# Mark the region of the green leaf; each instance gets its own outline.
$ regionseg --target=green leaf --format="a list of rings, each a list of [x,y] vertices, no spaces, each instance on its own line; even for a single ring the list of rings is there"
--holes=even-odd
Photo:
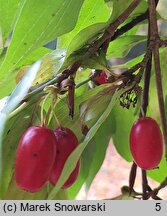
[[[113,1],[115,0],[104,0],[107,5],[110,9],[113,9]]]
[[[56,50],[50,53],[43,56],[41,66],[39,70],[33,83],[32,82],[32,86],[35,86],[43,83],[49,80],[55,75],[57,74],[63,63],[65,58],[66,50],[62,49],[56,49]],[[28,67],[24,67],[19,70],[17,75],[16,77],[16,81],[20,80],[22,77],[26,72],[30,66],[26,66]],[[27,63],[27,60],[26,61]]]
[[[60,47],[67,48],[74,37],[83,29],[89,26],[94,24],[103,22],[107,22],[110,16],[110,12],[104,2],[104,0],[85,0],[81,9],[76,26],[75,27],[71,32],[60,37],[58,41],[58,46]]]
[[[81,124],[83,125],[87,125],[89,129],[97,120],[98,116],[102,115],[102,113],[103,113],[110,102],[111,98],[115,92],[115,91],[117,87],[113,85],[109,86],[107,85],[108,87],[98,92],[98,93],[88,100],[80,105],[80,114]]]
[[[67,50],[67,57],[68,57],[75,51],[76,51],[92,42],[96,37],[102,33],[107,25],[106,23],[100,23],[98,24],[94,24],[85,28],[78,33],[73,39],[69,45],[68,49]]]
[[[13,32],[12,38],[7,52],[6,57],[0,68],[0,78],[3,82],[7,76],[12,70],[16,68],[19,63],[34,50],[38,48],[59,36],[72,30],[76,24],[80,9],[84,0],[77,0],[79,1],[71,0],[63,0],[63,4],[61,0],[51,0],[48,5],[48,1],[44,0],[36,0],[35,2],[32,0],[25,0],[20,12],[17,17],[17,20],[14,27]],[[31,11],[31,16],[29,15]]]
[[[2,0],[0,0],[0,15],[1,13],[0,20],[0,27],[2,32],[3,44],[4,44],[9,36],[9,35],[12,31],[13,26],[16,18],[16,14],[20,11],[19,10],[23,3],[23,0],[14,0],[16,1],[10,0],[6,1]]]
[[[31,121],[31,116],[34,105],[30,107],[29,107],[22,112],[15,116],[11,119],[9,120],[5,119],[6,121],[1,129],[1,132],[3,128],[3,135],[2,132],[0,138],[1,144],[0,148],[1,152],[0,165],[1,163],[0,170],[1,175],[0,182],[0,197],[2,198],[6,193],[11,179],[13,174],[14,161],[16,149],[20,138],[27,128]],[[2,122],[2,117],[1,120]]]
[[[137,117],[134,116],[134,110],[133,108],[127,109],[124,108],[124,109],[118,104],[117,104],[112,111],[111,118],[111,125],[113,120],[114,122],[112,126],[115,131],[115,132],[112,136],[114,145],[115,145],[117,151],[124,159],[128,161],[132,161],[132,158],[129,145],[129,136],[131,127],[136,120]]]
[[[4,134],[3,139],[3,181],[1,182],[0,193],[0,199],[11,200],[42,200],[46,199],[47,195],[50,190],[52,190],[52,186],[47,184],[38,192],[34,193],[30,193],[19,188],[17,185],[15,180],[14,169],[16,151],[20,138],[27,128],[32,122],[32,115],[34,111],[34,106],[35,106],[33,101],[30,102],[32,103],[23,110],[8,121],[6,125]],[[60,192],[53,198],[58,200],[63,199],[68,199],[67,195],[65,190],[60,190]],[[38,116],[38,112],[36,112],[35,121],[38,125],[39,121]],[[38,100],[37,96],[36,98],[36,102]]]
[[[150,177],[156,181],[160,183],[167,177],[167,164],[166,160],[165,155],[164,155],[159,165],[158,164],[158,169],[155,169],[147,171],[147,172],[149,176]]]
[[[49,49],[44,47],[41,47],[37,49],[32,52],[22,61],[17,65],[17,68],[21,68],[21,67],[33,64],[35,62],[40,59],[44,56],[48,54],[53,52],[53,51]]]
[[[123,186],[121,189],[122,194],[116,197],[110,199],[113,200],[134,200],[134,197],[132,197],[136,195],[136,193],[135,192],[131,192],[131,196],[130,193],[129,188],[127,186]]]
[[[9,185],[6,193],[5,196],[2,197],[3,200],[44,200],[47,194],[47,186],[43,187],[39,192],[34,193],[30,193],[19,188],[16,183],[15,180],[15,178],[14,173],[13,175],[10,182],[9,181]],[[13,160],[12,161],[13,163]]]
[[[83,59],[82,61],[82,65],[83,63],[84,67],[89,68],[101,70],[106,70],[107,68],[107,64],[106,57],[102,51],[100,54],[98,53],[95,54],[88,59]]]
[[[48,182],[39,192],[32,193],[25,191],[19,188],[16,183],[15,180],[14,173],[13,176],[9,184],[9,186],[6,194],[3,198],[3,200],[45,200],[47,196],[48,192],[49,191],[53,188],[52,187]],[[66,190],[60,190],[56,195],[54,198],[54,200],[68,200],[68,198]]]
[[[64,127],[67,127],[73,130],[73,131],[76,135],[79,141],[79,142],[83,141],[84,137],[81,130],[80,116],[79,107],[81,103],[90,99],[100,91],[106,88],[104,84],[93,89],[89,89],[85,95],[85,91],[84,90],[84,94],[80,94],[80,88],[76,89],[75,106],[75,114],[73,119],[69,118],[68,114],[68,105],[67,98],[65,97],[61,99],[60,100],[57,105],[55,111],[56,116]],[[84,151],[81,157],[81,166],[79,175],[75,183],[68,190],[68,194],[70,199],[74,199],[87,177],[89,172],[89,166],[92,160],[92,154],[94,154],[94,145],[89,146],[91,147],[87,146],[87,147]],[[52,120],[49,125],[50,128],[55,128],[58,126],[57,125],[54,118],[52,118]],[[89,152],[90,148],[93,151]]]
[[[110,58],[112,57],[117,58],[125,57],[128,53],[132,47],[133,47],[137,44],[146,40],[146,38],[145,36],[133,35],[127,35],[129,36],[124,36],[120,37],[114,41],[110,43],[110,44],[107,51],[107,57]],[[121,47],[121,49],[117,48],[120,47]]]
[[[32,66],[28,71],[23,78],[16,87],[12,93],[9,97],[5,106],[2,111],[3,113],[8,114],[15,109],[17,105],[21,102],[27,93],[32,84],[32,83],[34,80],[38,71],[39,71],[41,63],[41,61],[39,61],[32,65]]]
[[[51,52],[52,51],[46,48],[40,48],[36,50],[35,50],[22,61],[18,64],[18,68],[22,68],[21,69],[17,69],[14,73],[10,73],[7,78],[4,82],[3,84],[3,88],[0,93],[0,97],[1,96],[5,95],[11,91],[20,80],[34,62],[42,57],[42,61],[40,69],[32,85],[36,85],[49,80],[53,75],[57,74],[59,70],[63,64],[65,57],[66,53],[66,49],[57,49]],[[17,71],[17,76],[16,74]]]
[[[3,146],[3,138],[5,127],[5,126],[9,113],[13,111],[23,99],[24,97],[27,93],[39,69],[41,62],[39,61],[35,63],[26,74],[17,86],[12,93],[7,99],[7,101],[0,113],[0,118],[1,122],[0,129],[0,189],[5,190],[6,190],[6,186],[2,186],[4,180],[4,176],[3,172],[4,172],[3,166],[4,166],[3,162],[3,158],[8,158],[4,155],[8,152],[6,150],[4,153]],[[15,133],[14,136],[17,137],[16,134],[18,133]],[[17,125],[23,125],[21,124],[17,123],[19,124]]]
[[[96,144],[94,143],[93,139],[92,139],[83,152],[81,158],[81,166],[79,174],[76,181],[75,182],[68,190],[68,193],[69,199],[75,199],[75,198],[83,185],[88,177],[90,172],[90,167],[93,161],[93,159],[95,155]]]
[[[113,12],[110,20],[113,21],[114,21],[122,14],[126,7],[127,9],[128,7],[133,1],[134,0],[126,0],[128,1],[120,0],[114,0],[113,5]],[[137,16],[146,11],[148,6],[147,5],[146,1],[141,1],[140,3],[135,9],[130,16],[131,17],[127,19],[126,21],[127,23],[128,19],[131,19]]]
[[[68,194],[71,199],[74,199],[84,182],[86,182],[87,186],[87,190],[89,188],[94,178],[101,166],[105,156],[106,150],[107,147],[113,131],[110,122],[111,121],[110,116],[106,119],[106,120],[100,127],[93,138],[86,147],[82,154],[81,159],[81,168],[79,176],[76,181],[68,191]],[[90,99],[88,100],[91,104],[91,102],[93,98],[97,98],[97,97],[100,93],[103,98],[98,98],[94,105],[96,116],[91,116],[92,120],[91,121],[91,125],[89,121],[89,126],[92,126],[95,121],[104,113],[99,110],[105,110],[110,100],[111,100],[112,95],[108,90],[108,95],[102,96],[102,92],[108,88],[106,87],[105,89],[100,91]],[[93,112],[93,110],[90,111]],[[98,108],[101,107],[100,109]]]
[[[161,16],[164,20],[167,20],[167,13],[166,12],[167,8],[167,4],[166,0],[161,0],[158,5],[157,10]]]
[[[128,9],[128,7],[133,1],[134,0],[129,0],[125,1],[121,0],[114,0],[113,3],[113,10],[111,18],[111,21],[115,21],[122,13],[127,7]]]
[[[95,150],[93,156],[93,160],[91,164],[89,166],[89,174],[86,180],[86,185],[88,190],[94,178],[101,167],[102,164],[105,158],[107,148],[112,135],[116,129],[113,127],[114,123],[111,115],[111,113],[100,127],[91,141],[91,143],[89,143],[87,147],[91,146],[93,142],[95,146]],[[86,156],[87,158],[87,155]]]
[[[113,107],[117,100],[120,96],[125,90],[124,88],[123,90],[117,91],[113,96],[108,106],[105,111],[100,117],[94,125],[89,131],[86,136],[83,142],[79,144],[79,146],[71,153],[66,162],[64,166],[63,170],[59,179],[56,186],[54,187],[53,191],[49,194],[48,199],[53,199],[53,198],[55,195],[57,193],[68,178],[71,172],[72,172],[76,165],[82,153],[90,141],[94,136],[101,125],[106,119],[110,113]],[[131,87],[132,89],[132,86]],[[129,87],[128,88],[129,90]]]
[[[153,118],[161,125],[160,115],[159,110],[158,100],[157,93],[156,83],[155,76],[155,72],[154,65],[153,63],[152,70],[152,74],[150,84],[150,88],[149,95],[150,93],[149,100],[149,105],[148,107],[149,115]],[[167,82],[166,64],[166,62],[167,48],[164,48],[160,50],[160,61],[161,69],[162,81],[164,96],[167,95],[167,88],[165,87]]]

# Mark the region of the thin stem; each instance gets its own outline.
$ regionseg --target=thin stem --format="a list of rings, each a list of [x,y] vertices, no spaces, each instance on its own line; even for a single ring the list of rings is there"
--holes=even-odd
[[[50,115],[52,117],[53,116],[54,117],[56,122],[59,128],[60,127],[61,127],[60,121],[58,119],[55,113],[55,108],[57,104],[58,97],[57,96],[57,92],[52,99],[51,104],[47,112],[45,120],[45,124],[48,125],[50,120]],[[50,92],[49,95],[52,95],[53,93],[54,92]]]
[[[55,113],[54,112],[54,108],[52,108],[53,115],[58,126],[59,127],[61,128],[62,126]]]
[[[142,102],[142,106],[141,110],[139,114],[139,117],[146,116],[148,103],[149,92],[150,84],[151,71],[152,65],[152,51],[150,49],[150,28],[151,22],[150,24],[150,19],[148,19],[148,31],[147,48],[148,51],[146,52],[149,53],[146,63],[145,70],[144,84],[143,95]]]
[[[51,94],[47,94],[44,99],[42,103],[41,110],[41,126],[45,126],[44,115],[44,106],[46,101],[50,95]]]
[[[124,22],[135,9],[139,4],[142,1],[140,0],[134,0],[129,6],[129,7],[125,9],[121,15],[112,23],[109,26],[105,31],[101,38],[100,38],[92,44],[88,50],[88,51],[84,56],[83,54],[83,59],[88,58],[93,54],[98,51],[98,50],[102,45],[105,41],[109,39],[114,35],[115,31],[118,27],[120,25]]]
[[[72,75],[70,75],[70,79],[71,83],[68,87],[68,103],[69,117],[70,115],[73,120],[74,112],[74,107],[75,93],[75,87],[74,76]]]
[[[149,90],[150,84],[151,69],[152,61],[152,54],[151,56],[147,63],[145,72],[144,83],[143,97],[142,104],[142,110],[139,115],[139,117],[143,116],[144,113],[144,117],[146,115],[148,103]],[[143,114],[142,112],[143,110]]]
[[[89,78],[79,83],[77,83],[75,87],[76,89],[89,82],[90,80],[91,82],[91,78],[89,76]]]
[[[147,49],[149,54],[146,62],[145,73],[144,82],[144,86],[142,102],[142,106],[139,114],[139,118],[143,116],[146,116],[148,103],[149,92],[150,82],[151,73],[152,61],[152,52],[150,50],[150,31],[150,25],[151,27],[150,18],[148,21],[148,34],[147,45]],[[142,192],[143,190],[142,196],[143,200],[147,200],[148,198],[147,192],[149,188],[150,189],[151,189],[149,185],[148,186],[147,174],[145,170],[141,169],[142,173]]]
[[[136,176],[137,166],[135,162],[133,162],[130,173],[129,178],[129,194],[131,195],[132,192],[134,187]]]
[[[155,73],[156,81],[157,91],[159,106],[161,120],[163,133],[164,137],[165,147],[165,151],[166,161],[167,159],[167,124],[165,112],[164,96],[163,91],[162,85],[161,70],[160,64],[159,47],[159,38],[157,21],[156,12],[156,6],[154,0],[148,0],[149,6],[149,16],[151,24],[150,29],[151,41],[152,39],[153,44],[152,48],[153,52],[154,60]]]
[[[146,171],[142,169],[142,189],[143,191],[142,196],[143,200],[147,200],[148,199],[147,192],[148,184]]]
[[[27,107],[28,103],[27,102],[23,102],[21,105],[8,115],[8,119],[9,119],[16,115],[17,114],[26,107]]]
[[[111,38],[111,41],[115,40],[117,38],[131,29],[138,24],[145,20],[149,18],[149,10],[146,11],[146,12],[140,15],[135,18],[130,22],[126,24],[119,29],[117,29],[117,32],[116,30],[114,34]],[[157,5],[159,1],[160,0],[155,0],[155,4]]]

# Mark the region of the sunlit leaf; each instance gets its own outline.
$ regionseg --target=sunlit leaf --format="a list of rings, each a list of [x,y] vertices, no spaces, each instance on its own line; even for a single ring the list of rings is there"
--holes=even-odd
[[[38,48],[42,46],[59,36],[72,30],[76,24],[80,9],[84,0],[77,0],[79,1],[71,0],[64,0],[63,2],[60,0],[51,0],[48,5],[48,1],[44,0],[43,1],[39,0],[34,1],[32,0],[25,0],[18,15],[15,23],[11,40],[6,56],[0,68],[0,76],[1,84],[0,88],[5,88],[5,84],[3,85],[6,79],[10,77],[10,73],[17,68],[18,64],[23,60],[33,51]]]

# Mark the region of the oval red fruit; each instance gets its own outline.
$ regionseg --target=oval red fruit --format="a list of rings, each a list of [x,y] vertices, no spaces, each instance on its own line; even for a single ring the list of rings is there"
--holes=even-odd
[[[56,150],[57,142],[54,134],[52,130],[42,127],[33,126],[27,129],[27,130],[20,139],[16,155],[15,168],[15,174],[16,182],[20,188],[30,192],[36,192],[40,190],[48,180],[55,160],[56,154]]]
[[[161,160],[163,152],[163,141],[161,132],[159,127],[156,121],[153,119],[149,117],[144,117],[139,119],[134,123],[134,124],[131,129],[130,136],[130,149],[134,160],[139,167],[146,170],[152,169],[157,167]]]
[[[63,169],[65,163],[67,159],[74,149],[78,146],[78,142],[77,138],[74,133],[70,129],[61,127],[58,128],[54,130],[54,132],[55,135],[57,140],[58,145],[57,146],[57,154],[50,178],[50,182],[55,186],[60,176]],[[80,167],[80,161],[79,159],[75,168],[65,183],[62,187],[64,189],[70,187],[75,181],[76,180],[79,173]]]

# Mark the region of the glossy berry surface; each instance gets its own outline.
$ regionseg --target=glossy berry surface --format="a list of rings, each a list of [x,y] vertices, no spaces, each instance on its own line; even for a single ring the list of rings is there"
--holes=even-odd
[[[130,136],[130,149],[135,162],[141,168],[147,170],[156,168],[160,162],[162,157],[163,151],[163,141],[161,132],[159,127],[156,121],[153,119],[149,117],[144,117],[139,119],[134,123],[134,124],[131,129]]]
[[[22,189],[23,189],[30,192],[36,192],[40,190],[49,179],[52,168],[56,157],[56,153],[57,149],[56,148],[57,144],[55,136],[52,130],[42,127],[33,126],[27,129],[27,130],[20,139],[16,155],[15,168],[15,176],[17,185]]]
[[[57,146],[57,154],[53,168],[52,173],[50,177],[50,182],[55,186],[60,176],[63,169],[65,163],[67,159],[74,149],[78,146],[78,142],[77,138],[73,132],[69,129],[67,128],[60,127],[54,130],[58,145]],[[77,178],[80,168],[80,161],[79,159],[75,168],[65,183],[62,187],[64,189],[69,187],[74,183]]]

